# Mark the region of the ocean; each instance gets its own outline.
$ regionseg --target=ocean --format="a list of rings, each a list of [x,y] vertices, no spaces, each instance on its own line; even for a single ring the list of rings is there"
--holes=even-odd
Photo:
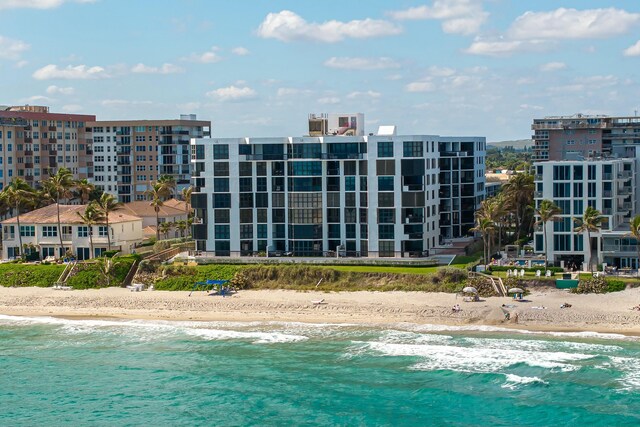
[[[448,426],[636,426],[640,424],[640,339],[613,334],[520,332],[490,327],[450,327],[430,325],[357,325],[278,323],[182,322],[114,320],[84,320],[32,317],[0,316],[0,426],[56,426],[60,425],[107,426],[252,426],[289,425],[408,426],[427,425]]]

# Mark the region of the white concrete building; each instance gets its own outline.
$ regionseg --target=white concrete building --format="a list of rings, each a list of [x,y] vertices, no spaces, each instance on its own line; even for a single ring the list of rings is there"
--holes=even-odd
[[[117,211],[110,214],[109,219],[109,231],[105,223],[99,224],[92,227],[94,254],[90,253],[89,227],[82,222],[78,214],[85,211],[86,205],[60,205],[61,230],[58,229],[56,204],[48,206],[20,215],[20,231],[15,217],[2,221],[3,232],[2,239],[2,259],[13,259],[20,255],[20,245],[18,231],[22,236],[22,244],[26,245],[39,252],[41,260],[50,256],[57,257],[63,256],[68,249],[80,260],[88,259],[94,256],[98,256],[108,248],[107,232],[111,233],[111,249],[120,251],[125,254],[131,253],[134,247],[143,241],[142,222],[141,218]],[[60,232],[65,251],[60,250]]]
[[[425,256],[439,244],[440,228],[439,219],[439,135],[396,135],[392,125],[375,135],[262,138],[220,138],[192,140],[193,184],[196,189],[191,199],[195,214],[193,234],[198,250],[211,252],[223,256],[247,255],[264,251],[288,252],[302,256],[332,256],[337,249],[348,256],[391,257]],[[470,138],[482,142],[485,138]],[[485,180],[483,170],[480,179]]]
[[[111,194],[117,197],[118,195],[117,179],[118,175],[117,158],[117,147],[116,143],[117,133],[117,126],[105,125],[107,126],[93,126],[93,154],[94,174],[91,182],[95,184],[98,189]]]
[[[570,161],[551,161],[535,163],[535,198],[536,208],[544,198],[553,201],[562,211],[559,220],[547,223],[546,233],[549,261],[557,263],[583,265],[606,263],[611,266],[637,268],[638,262],[635,240],[624,236],[629,235],[629,220],[637,211],[638,161],[633,155],[628,158],[589,159]],[[603,219],[601,230],[591,233],[590,245],[586,244],[586,233],[575,233],[576,224],[573,218],[582,218],[586,206],[591,206],[601,212]],[[534,231],[534,240],[535,252],[544,254],[543,228],[540,224]]]

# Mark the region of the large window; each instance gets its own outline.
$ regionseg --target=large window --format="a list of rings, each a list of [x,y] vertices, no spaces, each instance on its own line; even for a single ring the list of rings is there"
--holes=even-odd
[[[554,182],[553,187],[553,197],[570,197],[570,184],[568,183],[558,183]]]
[[[570,251],[571,249],[571,235],[569,234],[556,234],[552,237],[554,237],[554,251]]]
[[[322,163],[318,161],[301,161],[299,162],[292,162],[288,163],[288,172],[289,176],[322,176]]]
[[[31,225],[32,226],[26,225],[21,225],[20,228],[20,235],[24,237],[35,237],[35,226]]]
[[[403,141],[403,153],[404,157],[423,157],[423,145],[424,145],[422,141]]]
[[[58,230],[57,226],[43,226],[42,231],[42,236],[45,237],[57,237],[58,235]]]
[[[214,188],[214,192],[217,193],[225,193],[229,192],[229,178],[214,178],[213,180]]]
[[[394,191],[394,177],[392,176],[379,176],[378,179],[378,191]]]
[[[77,229],[77,233],[78,237],[88,237],[89,235],[89,227],[87,226],[78,226]]]
[[[553,166],[553,177],[554,181],[563,180],[569,180],[571,179],[570,175],[570,171],[571,167],[569,166]]]
[[[226,193],[228,194],[213,194],[213,207],[216,208],[230,208],[231,206],[231,198],[230,194]]]
[[[99,226],[98,229],[98,236],[101,237],[107,237],[108,235],[108,230],[106,226]]]
[[[377,143],[378,147],[378,156],[379,158],[388,157],[393,157],[393,142],[389,141],[381,141]]]
[[[378,226],[379,228],[379,239],[383,239],[390,240],[394,239],[394,226],[392,225],[386,225],[382,224]]]
[[[228,159],[229,157],[229,146],[226,144],[222,144],[218,145],[214,145],[213,147],[213,151],[214,159],[219,160]]]
[[[251,192],[253,191],[252,182],[252,178],[239,178],[239,191],[242,192]]]
[[[214,228],[215,238],[218,239],[229,239],[230,237],[230,226],[228,225],[215,225]]]
[[[395,223],[395,209],[378,209],[378,223],[383,224],[391,224]]]

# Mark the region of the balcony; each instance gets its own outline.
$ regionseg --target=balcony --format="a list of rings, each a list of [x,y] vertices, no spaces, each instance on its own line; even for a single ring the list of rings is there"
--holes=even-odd
[[[49,150],[49,155],[57,155],[57,150],[53,149]]]
[[[49,138],[49,143],[51,144],[55,144],[57,143],[57,139],[55,138]]]
[[[25,178],[25,181],[30,182],[32,182],[34,179],[35,178],[31,175],[27,175],[23,178]]]
[[[622,171],[622,172],[618,174],[618,178],[622,179],[631,178],[632,176],[632,175],[631,171]]]
[[[30,137],[25,137],[24,140],[25,143],[32,143],[33,141],[34,140]]]
[[[27,131],[28,131],[32,130],[32,126],[30,125],[26,125],[25,127],[24,125],[24,130]]]
[[[603,252],[608,253],[628,253],[637,254],[637,246],[633,245],[624,245],[606,244],[606,242],[603,246]]]
[[[623,188],[619,189],[618,194],[622,196],[626,196],[631,194],[631,188],[629,187],[621,187]]]
[[[285,154],[249,154],[245,155],[245,161],[249,161],[278,160],[288,160],[288,156]]]
[[[33,151],[31,150],[25,150],[24,153],[25,156],[31,156],[33,155]]]
[[[624,202],[618,206],[619,211],[630,211],[632,206],[633,205],[629,202]]]
[[[364,155],[361,153],[321,153],[320,158],[320,159],[327,160],[332,160],[351,159],[360,160],[364,158]]]
[[[424,186],[421,184],[413,184],[409,185],[404,185],[403,188],[403,192],[416,191],[424,191]]]
[[[26,169],[32,169],[34,166],[34,164],[32,163],[26,163],[24,164]]]
[[[610,190],[604,190],[603,193],[603,197],[612,197],[612,191]]]
[[[55,131],[57,130],[56,126],[49,126],[48,129],[48,131]]]

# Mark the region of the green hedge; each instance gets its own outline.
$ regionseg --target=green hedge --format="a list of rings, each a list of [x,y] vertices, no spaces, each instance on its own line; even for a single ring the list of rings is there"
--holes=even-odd
[[[185,266],[168,266],[164,267],[166,277],[160,280],[155,284],[155,288],[159,290],[191,290],[196,282],[208,280],[230,280],[245,266],[224,264],[216,264],[214,265],[203,265],[191,267]]]
[[[49,287],[54,285],[65,268],[65,265],[19,264],[9,263],[11,264],[0,264],[0,277],[2,277],[0,284],[6,287],[29,287],[33,286],[40,287]]]
[[[84,263],[79,263],[76,268],[77,270],[67,281],[67,285],[75,289],[89,289],[103,287],[107,286],[107,279],[100,270],[100,266],[97,261]],[[136,254],[127,256],[117,257],[113,260],[117,263],[113,268],[109,286],[116,287],[122,286],[125,279],[131,267],[137,258]]]

